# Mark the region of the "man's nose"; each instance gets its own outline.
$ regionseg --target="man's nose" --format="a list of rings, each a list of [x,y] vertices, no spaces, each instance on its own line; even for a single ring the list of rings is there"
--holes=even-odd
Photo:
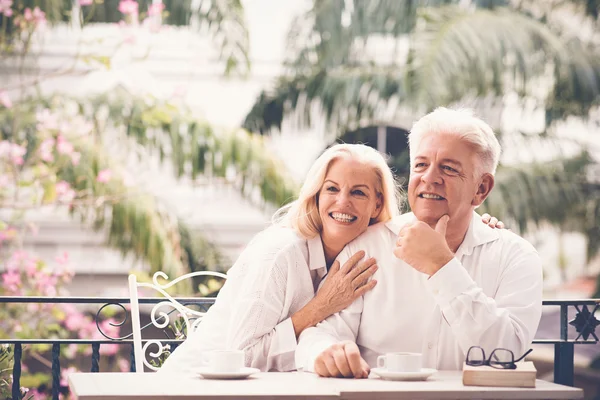
[[[424,183],[437,184],[441,184],[442,182],[442,178],[440,173],[437,168],[433,167],[435,166],[431,166],[422,174],[421,179]]]

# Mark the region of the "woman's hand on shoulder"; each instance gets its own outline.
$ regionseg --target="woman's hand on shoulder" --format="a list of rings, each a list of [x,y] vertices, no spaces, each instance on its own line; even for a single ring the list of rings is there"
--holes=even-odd
[[[501,221],[487,213],[485,213],[480,217],[482,218],[482,222],[493,228],[501,229],[505,229],[505,224]]]
[[[315,298],[328,316],[340,311],[352,304],[356,299],[375,287],[377,282],[373,279],[369,280],[377,270],[376,260],[373,258],[361,261],[365,255],[365,251],[359,251],[352,256],[340,269],[340,263],[336,260],[331,267],[328,274],[321,287],[316,294]]]

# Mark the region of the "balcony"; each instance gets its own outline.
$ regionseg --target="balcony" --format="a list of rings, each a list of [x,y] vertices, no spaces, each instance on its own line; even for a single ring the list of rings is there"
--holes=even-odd
[[[91,351],[79,362],[86,365],[90,372],[100,372],[103,358],[114,358],[115,354],[125,355],[126,368],[131,372],[135,372],[133,345],[128,307],[130,298],[73,297],[0,297],[0,305],[4,310],[19,305],[32,308],[46,306],[48,310],[61,310],[66,306],[84,308],[97,328],[95,332],[87,330],[87,337],[65,338],[54,335],[47,337],[24,337],[23,332],[9,332],[8,337],[0,337],[0,344],[9,345],[14,349],[14,366],[12,370],[12,378],[11,391],[13,399],[20,399],[23,373],[23,349],[33,345],[47,345],[51,361],[47,364],[47,373],[51,375],[48,386],[53,399],[59,399],[59,395],[66,392],[67,388],[61,381],[61,358],[65,348],[72,345],[84,345]],[[553,309],[558,311],[559,319],[557,328],[559,332],[556,338],[535,338],[534,343],[538,345],[552,345],[554,350],[554,382],[570,386],[574,385],[575,368],[574,363],[575,345],[597,346],[599,340],[594,328],[600,323],[594,316],[600,308],[600,300],[588,300],[545,300],[543,304],[545,310]],[[167,329],[151,331],[152,325],[147,317],[142,324],[144,342],[157,339],[174,349],[182,340],[178,339]],[[206,309],[213,303],[214,299],[184,298],[176,298],[180,302],[188,306]],[[143,297],[139,299],[141,306],[152,307],[165,299],[156,297]],[[109,346],[118,348],[109,355],[102,355]],[[20,319],[28,318],[24,314]],[[66,319],[63,324],[69,325]]]

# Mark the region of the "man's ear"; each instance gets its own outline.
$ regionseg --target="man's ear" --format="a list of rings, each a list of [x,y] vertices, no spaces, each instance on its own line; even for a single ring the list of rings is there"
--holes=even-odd
[[[472,203],[473,206],[480,206],[488,196],[493,188],[495,183],[494,176],[488,173],[485,173],[480,180],[477,190],[473,198]]]

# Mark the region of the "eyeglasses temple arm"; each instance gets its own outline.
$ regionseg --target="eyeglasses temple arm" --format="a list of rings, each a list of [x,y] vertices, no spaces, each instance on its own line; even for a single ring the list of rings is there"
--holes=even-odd
[[[523,354],[520,358],[514,361],[515,363],[520,361],[524,359],[527,355],[533,351],[533,349],[529,349],[528,351]]]

